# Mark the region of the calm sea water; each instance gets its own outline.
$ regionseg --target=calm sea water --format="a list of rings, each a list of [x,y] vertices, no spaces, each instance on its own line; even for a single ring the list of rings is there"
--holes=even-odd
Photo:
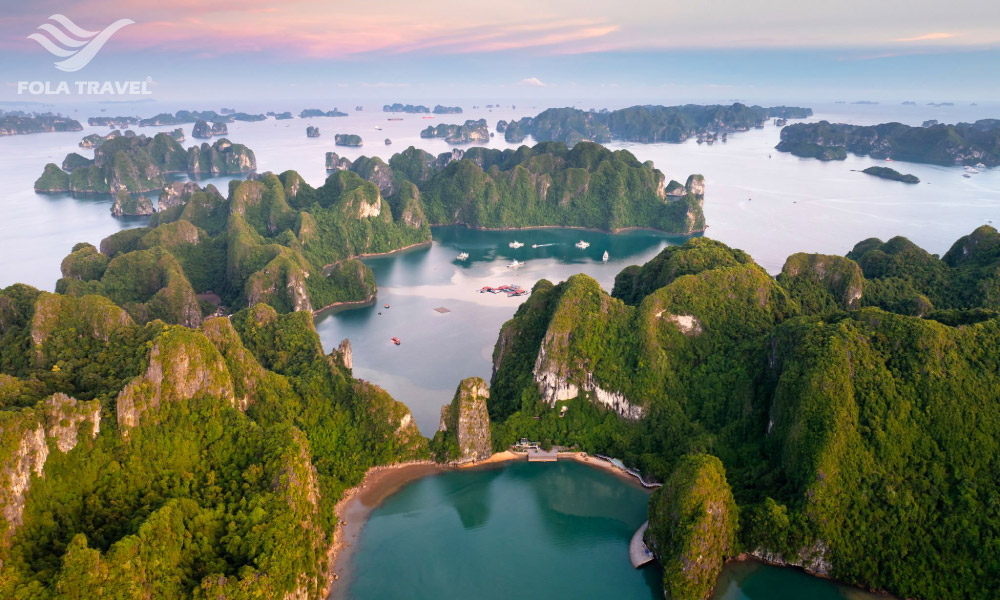
[[[597,599],[649,600],[662,597],[662,573],[655,562],[636,571],[628,560],[628,544],[633,533],[647,519],[648,492],[608,474],[575,462],[542,463],[520,462],[494,469],[450,472],[418,480],[403,487],[372,512],[350,559],[346,596],[352,600],[432,600],[470,598],[504,600],[521,597],[574,600]],[[718,600],[873,600],[874,596],[796,571],[752,563],[728,564],[719,580],[714,598]]]
[[[373,514],[359,544],[352,598],[485,597],[660,598],[656,569],[631,570],[624,550],[630,535],[645,518],[645,494],[623,482],[580,465],[560,463],[556,465],[516,465],[496,470],[451,473],[414,482],[393,496]],[[409,405],[422,431],[429,436],[436,428],[440,405],[450,401],[456,385],[464,376],[490,376],[492,350],[501,324],[513,314],[522,299],[477,292],[484,285],[517,284],[529,289],[539,277],[558,282],[579,271],[593,276],[608,290],[623,266],[645,262],[666,246],[683,240],[650,232],[630,232],[614,236],[594,232],[548,229],[512,232],[484,232],[448,227],[434,229],[434,244],[392,256],[368,259],[380,288],[376,306],[325,315],[316,324],[327,350],[347,336],[353,342],[355,374],[382,386]],[[893,162],[896,170],[917,175],[923,182],[914,186],[881,180],[855,172],[882,161],[853,157],[829,164],[775,152],[780,130],[772,126],[733,136],[725,145],[612,143],[656,164],[668,177],[682,181],[691,173],[705,174],[707,235],[744,250],[775,274],[789,254],[800,251],[842,254],[863,238],[905,235],[932,252],[943,254],[958,237],[985,223],[1000,224],[1000,170],[990,170],[966,179],[960,169]],[[67,153],[93,154],[76,146],[83,135],[107,130],[87,127],[83,132],[2,137],[0,146],[0,288],[21,281],[51,291],[59,274],[59,263],[77,241],[94,242],[122,228],[144,225],[146,219],[113,219],[110,199],[35,194],[31,186],[47,162],[60,163]],[[347,117],[229,124],[229,138],[254,149],[260,171],[296,169],[314,186],[325,181],[324,152],[333,150],[352,159],[364,153],[386,158],[412,144],[437,154],[451,149],[444,141],[418,138],[426,125],[486,117],[490,125],[542,110],[524,105],[423,119],[415,114],[390,123],[375,105]],[[851,598],[857,592],[789,570],[742,563],[727,567],[717,587],[718,599]],[[895,121],[918,125],[927,118],[951,122],[1000,116],[1000,104],[954,107],[813,104],[817,119],[865,124]],[[107,114],[154,114],[193,106],[121,105],[107,107]],[[357,133],[366,140],[363,148],[334,148],[334,133]],[[248,112],[297,110],[330,103],[310,102],[297,106],[234,106]],[[82,121],[100,112],[93,106],[67,112]],[[319,126],[321,138],[305,138],[305,125]],[[500,136],[490,141],[490,147],[509,148]],[[224,191],[230,178],[209,179]],[[592,245],[584,251],[573,247],[581,238]],[[506,267],[514,258],[526,264],[517,270]],[[507,245],[516,239],[526,245],[516,251]],[[172,128],[142,128],[147,135]],[[454,260],[463,251],[471,255],[467,262]]]

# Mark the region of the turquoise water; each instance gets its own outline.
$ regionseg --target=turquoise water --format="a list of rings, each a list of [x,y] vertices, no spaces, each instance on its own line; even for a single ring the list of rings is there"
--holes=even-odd
[[[492,469],[450,472],[417,480],[390,497],[371,514],[352,557],[347,596],[353,600],[411,600],[543,598],[547,600],[595,598],[661,599],[660,572],[654,568],[634,570],[628,559],[628,542],[635,531],[646,519],[647,492],[588,466],[567,462],[531,464],[525,462]]]
[[[549,600],[617,599],[644,600],[662,598],[661,570],[655,562],[636,571],[628,560],[628,544],[633,533],[647,519],[648,492],[605,472],[574,462],[540,463],[519,462],[481,470],[452,471],[414,481],[392,495],[371,513],[347,566],[346,597],[355,600],[432,600],[537,598]],[[873,600],[876,596],[812,576],[798,570],[747,562],[727,564],[717,584],[714,600]]]

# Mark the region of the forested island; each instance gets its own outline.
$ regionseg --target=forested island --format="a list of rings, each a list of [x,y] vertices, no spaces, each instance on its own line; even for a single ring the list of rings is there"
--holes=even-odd
[[[514,150],[501,150],[478,147],[444,153],[436,157],[413,147],[392,156],[387,164],[379,158],[360,157],[353,162],[329,152],[326,158],[327,170],[350,170],[375,183],[386,197],[400,194],[417,196],[423,214],[431,225],[463,224],[471,227],[501,229],[546,226],[582,227],[613,231],[637,227],[651,228],[684,235],[703,231],[705,227],[703,212],[704,180],[701,175],[690,175],[685,184],[670,181],[649,162],[641,163],[628,151],[611,151],[597,144],[583,142],[570,149],[560,143],[543,143]]]
[[[51,113],[27,113],[20,111],[0,111],[0,136],[18,135],[48,132],[69,132],[82,131],[83,127],[77,120]]]
[[[103,116],[98,117],[91,117],[87,119],[90,126],[99,126],[110,127],[116,129],[126,129],[132,126],[138,125],[140,121],[138,117],[124,116],[109,117]]]
[[[435,105],[432,111],[435,114],[459,114],[463,113],[463,109],[458,106],[451,106]]]
[[[146,119],[140,119],[138,123],[139,127],[154,126],[169,126],[196,123],[200,121],[208,121],[223,124],[239,121],[255,122],[266,120],[266,116],[262,114],[234,113],[221,114],[211,110],[205,111],[197,111],[181,110],[172,115],[168,113],[162,113]]]
[[[903,174],[891,168],[885,167],[874,166],[864,169],[862,173],[889,180],[912,184],[916,184],[920,182],[919,178],[911,174]]]
[[[228,128],[225,122],[214,122],[210,125],[206,120],[198,120],[192,128],[192,137],[198,139],[210,139],[211,137],[228,135]]]
[[[304,118],[323,117],[345,117],[349,115],[335,108],[329,111],[324,111],[320,109],[305,109],[300,113],[299,118],[306,119]]]
[[[895,160],[942,165],[973,165],[981,163],[991,167],[1000,165],[1000,119],[985,119],[974,122],[951,125],[928,121],[921,128],[898,123],[887,123],[871,126],[862,126],[822,121],[815,123],[789,125],[781,130],[781,141],[775,148],[798,156],[823,160],[845,160],[847,152],[879,159],[891,158]]]
[[[424,113],[431,113],[430,108],[423,105],[418,105],[395,103],[393,104],[387,104],[382,107],[383,112],[393,112],[391,113],[399,112],[415,114]]]
[[[359,135],[353,134],[335,134],[334,138],[335,140],[335,145],[340,146],[359,147],[363,145],[363,140]]]
[[[683,235],[704,230],[702,176],[690,175],[686,185],[665,182],[664,174],[623,151],[612,152],[594,144],[581,144],[570,150],[560,143],[503,151],[479,148],[435,157],[412,147],[385,162],[364,156],[354,161],[327,156],[333,171],[322,187],[311,188],[294,170],[232,182],[226,196],[212,186],[202,189],[196,184],[124,178],[157,166],[121,173],[122,164],[161,154],[168,143],[165,133],[153,138],[116,138],[96,148],[96,161],[80,165],[68,175],[51,164],[38,186],[56,181],[55,188],[80,179],[77,170],[94,171],[87,181],[110,182],[100,189],[114,191],[117,214],[152,214],[148,227],[125,230],[102,241],[99,250],[84,245],[65,259],[57,291],[72,295],[101,294],[119,303],[137,323],[155,319],[192,326],[224,307],[246,307],[263,301],[281,312],[316,310],[339,303],[371,301],[375,293],[374,275],[368,266],[352,258],[431,242],[430,224],[458,224],[488,228],[544,226],[578,226],[614,231],[630,227],[649,227]],[[156,213],[150,200],[138,193],[160,188]],[[143,150],[128,154],[114,148],[131,144]]]
[[[444,138],[446,142],[451,144],[488,143],[490,136],[485,118],[477,120],[467,120],[463,125],[441,124],[434,126],[429,126],[420,133],[421,138]]]
[[[318,127],[312,126],[308,126],[306,129],[306,136],[310,138],[320,137],[320,131]]]
[[[812,109],[780,106],[766,108],[735,103],[731,105],[636,106],[612,111],[588,111],[572,108],[549,108],[535,117],[527,117],[504,124],[503,130],[507,142],[519,143],[529,135],[538,141],[559,141],[571,145],[583,140],[606,143],[614,139],[644,143],[667,142],[680,142],[700,134],[737,132],[762,127],[767,120],[773,118],[805,118],[812,115]]]
[[[43,173],[35,183],[34,190],[42,192],[109,193],[125,192],[134,194],[160,190],[167,184],[167,177],[172,173],[186,173],[192,177],[206,174],[219,175],[248,173],[256,169],[256,160],[252,150],[240,144],[232,144],[228,139],[220,139],[211,145],[204,143],[185,149],[169,133],[158,133],[154,137],[121,135],[106,139],[96,146],[94,160],[75,153],[68,154],[61,166],[51,163],[46,165]]]
[[[995,506],[1000,490],[996,476],[1000,434],[1000,233],[986,225],[959,240],[939,259],[903,238],[863,240],[846,256],[792,254],[777,279],[770,276],[745,253],[704,237],[667,249],[645,265],[628,267],[618,275],[610,295],[589,277],[579,274],[556,286],[543,279],[499,334],[487,401],[495,451],[524,438],[622,458],[648,478],[665,483],[650,499],[647,543],[663,566],[666,598],[708,598],[724,560],[745,555],[913,599],[992,598],[1000,570],[998,554],[984,550],[1000,544],[1000,521]],[[447,451],[447,438],[435,439],[434,450]]]

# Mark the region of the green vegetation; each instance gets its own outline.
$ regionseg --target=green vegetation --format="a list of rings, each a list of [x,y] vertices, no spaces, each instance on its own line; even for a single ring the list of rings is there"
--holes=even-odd
[[[880,178],[912,184],[916,184],[920,182],[919,178],[911,174],[902,174],[892,168],[873,166],[862,170],[863,173],[875,176]]]
[[[140,326],[109,301],[96,296],[72,297],[44,293],[19,285],[0,291],[0,561],[0,596],[7,598],[253,598],[320,597],[327,585],[327,552],[336,522],[334,504],[371,466],[428,457],[427,444],[413,426],[407,409],[378,388],[352,378],[338,354],[324,355],[309,312],[281,316],[264,304],[245,309],[230,319],[212,318],[196,330],[155,321]],[[93,247],[79,246],[71,271],[94,274]]]
[[[161,194],[161,206],[170,206],[152,217],[148,227],[119,232],[101,242],[101,252],[88,245],[80,245],[63,262],[63,277],[57,284],[58,292],[74,295],[99,294],[112,299],[140,323],[155,319],[197,327],[205,316],[219,308],[199,301],[197,295],[211,293],[220,297],[222,306],[246,306],[265,301],[280,312],[318,309],[341,302],[371,301],[376,289],[371,269],[351,257],[389,251],[431,239],[427,220],[413,217],[413,207],[405,202],[395,212],[373,184],[348,171],[335,172],[320,189],[310,187],[292,170],[279,176],[268,174],[244,182],[234,181],[226,199],[212,185],[203,190],[194,183],[169,187]]]
[[[658,489],[650,500],[649,513],[650,526],[646,535],[647,544],[661,557],[664,569],[664,597],[670,600],[702,600],[710,596],[725,560],[735,554],[738,525],[738,510],[725,476],[725,470],[718,458],[708,455],[687,455],[678,460],[678,465],[662,488]]]
[[[392,112],[415,113],[431,113],[430,109],[426,106],[422,105],[416,105],[395,103],[391,105],[387,104],[382,107],[383,112]]]
[[[891,158],[902,161],[943,165],[973,165],[981,162],[989,166],[1000,166],[1000,121],[991,118],[970,123],[959,123],[955,125],[934,124],[924,127],[916,127],[893,122],[870,126],[823,122],[789,125],[781,130],[781,141],[776,148],[799,156],[824,160],[844,160],[847,152],[879,159]]]
[[[206,143],[185,150],[170,134],[160,133],[151,138],[144,136],[118,136],[105,140],[96,147],[94,160],[90,160],[76,154],[68,155],[61,168],[51,163],[45,166],[43,174],[35,183],[35,191],[48,192],[110,193],[126,192],[136,194],[162,189],[167,184],[167,174],[184,172],[191,176],[202,174],[222,175],[247,173],[257,168],[253,152],[244,146],[221,139],[210,145]]]
[[[362,138],[355,134],[335,134],[335,145],[344,146],[359,147],[363,145]]]
[[[19,111],[0,111],[0,136],[26,134],[46,132],[67,132],[80,131],[84,128],[79,122],[73,119],[50,113],[38,113],[30,114]]]
[[[504,125],[505,139],[509,142],[522,142],[528,134],[538,141],[560,141],[572,146],[581,141],[605,143],[615,139],[644,143],[667,142],[680,142],[700,133],[742,131],[761,126],[770,118],[804,118],[812,115],[811,109],[785,106],[766,108],[735,103],[731,105],[635,106],[617,110],[587,111],[571,108],[550,108],[535,117],[527,117]]]
[[[745,553],[906,597],[933,598],[992,598],[991,582],[1000,577],[998,500],[1000,364],[1000,282],[1000,234],[986,226],[959,240],[941,260],[902,238],[863,241],[846,257],[793,254],[776,280],[743,253],[702,237],[667,249],[647,264],[621,272],[610,296],[588,277],[577,275],[557,285],[542,281],[499,334],[489,404],[495,449],[522,437],[617,456],[666,485],[651,501],[649,540],[664,565],[667,597],[704,598],[723,559]]]
[[[484,228],[510,228],[553,225],[586,227],[612,231],[633,227],[650,227],[673,233],[690,234],[705,228],[702,208],[704,181],[699,175],[689,179],[688,187],[672,181],[668,192],[664,175],[649,164],[642,164],[628,151],[611,151],[597,144],[584,142],[570,149],[560,143],[543,143],[535,146],[503,151],[479,147],[443,154],[437,157],[412,147],[390,158],[388,165],[377,159],[360,158],[355,163],[327,154],[327,168],[352,170],[377,183],[382,190],[398,190],[404,194],[404,182],[417,185],[421,211],[432,225],[459,224]]]
[[[444,138],[446,142],[452,144],[487,143],[490,136],[485,118],[478,120],[468,120],[462,125],[456,125],[440,124],[436,126],[429,126],[420,133],[421,138]]]
[[[348,114],[335,108],[335,109],[325,112],[320,109],[305,109],[300,113],[299,118],[306,119],[304,118],[323,117],[341,117],[348,116]]]

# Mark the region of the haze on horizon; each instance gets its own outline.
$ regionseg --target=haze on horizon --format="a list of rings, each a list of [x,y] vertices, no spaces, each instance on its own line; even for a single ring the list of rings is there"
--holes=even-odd
[[[399,1],[239,0],[108,0],[8,2],[0,19],[0,52],[4,53],[1,100],[63,100],[17,96],[17,80],[152,79],[156,100],[181,100],[201,97],[275,99],[332,97],[371,98],[388,101],[432,98],[438,100],[490,97],[546,99],[578,97],[650,101],[749,98],[992,101],[1000,100],[995,68],[1000,62],[1000,3],[966,0],[948,2],[889,0],[877,3],[854,0],[831,3],[772,0],[696,2],[642,2],[625,5],[559,0],[542,3],[519,0],[485,4],[449,0],[421,3]],[[27,36],[54,13],[64,14],[84,29],[98,31],[119,18],[136,21],[116,34],[87,68],[68,76],[53,67],[53,57]]]

